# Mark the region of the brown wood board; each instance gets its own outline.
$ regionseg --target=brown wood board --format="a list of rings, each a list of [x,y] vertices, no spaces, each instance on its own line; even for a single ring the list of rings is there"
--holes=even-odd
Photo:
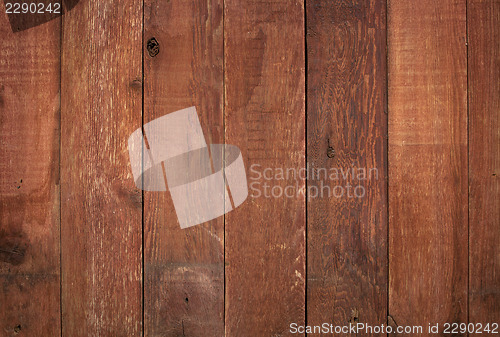
[[[429,335],[426,329],[429,323],[458,323],[467,322],[468,221],[467,216],[467,86],[466,1],[445,0],[441,1],[420,1],[414,2],[390,1],[388,7],[388,40],[389,56],[388,60],[389,146],[388,152],[389,170],[389,314],[394,325],[420,325],[424,327],[423,335]]]
[[[468,1],[468,56],[469,138],[469,259],[469,322],[482,324],[483,328],[489,323],[500,323],[500,194],[500,60],[500,2],[489,0],[487,1]]]
[[[308,205],[307,302],[307,321],[309,325],[320,325],[325,322],[340,326],[359,323],[382,324],[386,323],[387,307],[387,160],[386,65],[386,1],[373,0],[351,2],[307,1],[307,61],[308,65],[307,84],[307,143],[308,163],[311,176],[308,183],[309,199]]]
[[[186,229],[180,227],[171,197],[168,192],[144,192],[145,270],[145,336],[224,336],[224,218],[220,217],[206,223]],[[223,5],[221,0],[183,1],[145,1],[145,21],[144,44],[152,38],[158,42],[159,53],[152,58],[144,48],[144,124],[166,114],[192,106],[196,108],[207,144],[219,144],[224,142],[223,111]]]
[[[130,168],[127,141],[130,134],[137,128],[141,127],[142,91],[141,87],[142,69],[142,3],[130,0],[123,1],[118,5],[110,1],[89,1],[80,3],[63,17],[61,80],[61,130],[61,186],[62,314],[62,333],[66,336],[142,336],[142,203],[141,192],[136,189]]]
[[[280,168],[297,170],[305,166],[305,63],[304,40],[304,1],[225,1],[224,22],[225,69],[225,115],[226,143],[236,145],[241,149],[245,164],[249,184],[259,182],[253,188],[260,191],[266,181],[257,178],[255,171]],[[305,195],[291,198],[258,196],[257,192],[249,186],[249,196],[245,203],[226,215],[225,225],[226,241],[226,275],[225,302],[226,336],[276,336],[289,334],[289,325],[294,322],[303,325],[305,318]],[[278,190],[292,183],[299,190],[306,186],[303,178],[286,180],[273,180],[268,182]]]
[[[59,97],[60,79],[60,18],[46,24],[24,31],[17,32],[16,26],[11,28],[6,16],[0,20],[0,220],[0,336],[13,336],[21,333],[26,336],[60,336],[60,281],[59,220],[59,125],[60,103]],[[0,13],[6,13],[3,1],[0,5]]]

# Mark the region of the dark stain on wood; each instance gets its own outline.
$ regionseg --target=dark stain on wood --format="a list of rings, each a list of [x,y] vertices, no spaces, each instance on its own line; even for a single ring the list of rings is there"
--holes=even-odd
[[[235,109],[238,110],[248,106],[251,98],[253,97],[255,88],[261,84],[264,57],[267,47],[267,36],[260,27],[257,31],[251,31],[242,35],[243,39],[241,42],[241,46],[247,48],[253,52],[242,54],[240,58],[231,61],[239,64],[236,65],[241,71],[241,76],[242,80],[237,82],[230,79],[228,85],[235,86],[235,90],[239,90],[240,94],[228,97],[227,97],[229,104],[234,105]]]
[[[4,102],[4,95],[5,89],[4,85],[0,84],[0,108],[3,108],[5,103]],[[2,116],[0,116],[0,123],[2,119]]]
[[[17,266],[23,263],[25,259],[26,253],[29,246],[29,242],[24,233],[20,230],[13,232],[9,232],[4,229],[0,229],[0,262],[4,262],[12,265]],[[8,226],[14,228],[21,228],[21,225],[17,225],[15,226]]]
[[[142,80],[140,79],[135,79],[130,82],[130,87],[133,89],[137,90],[141,90],[143,85],[142,84]]]
[[[142,208],[142,191],[136,188],[135,187],[131,189],[125,188],[119,183],[115,183],[114,187],[120,200],[121,200],[125,203],[127,203],[137,208]]]

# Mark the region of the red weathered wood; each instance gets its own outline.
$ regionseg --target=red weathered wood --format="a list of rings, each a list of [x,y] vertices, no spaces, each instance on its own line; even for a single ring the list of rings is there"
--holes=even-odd
[[[389,313],[394,325],[420,325],[424,327],[423,335],[430,335],[426,329],[429,323],[439,323],[442,329],[445,322],[467,323],[468,224],[467,215],[467,90],[466,3],[462,0],[448,0],[438,1],[425,0],[421,1],[390,1],[388,6],[389,90],[389,264]]]
[[[145,336],[208,336],[218,337],[224,335],[224,221],[223,217],[186,229],[181,230],[169,191],[163,192],[144,192],[145,268]],[[207,144],[223,143],[224,138],[223,119],[223,42],[222,32],[223,0],[184,1],[180,0],[145,0],[145,22],[144,43],[154,36],[159,45],[159,53],[154,57],[150,57],[148,51],[144,48],[144,123],[178,110],[195,105]]]
[[[500,183],[500,75],[500,2],[492,0],[468,0],[468,47],[469,137],[469,259],[469,323],[483,323],[483,330],[487,323],[495,323],[500,324]]]
[[[226,143],[238,146],[241,150],[245,165],[250,189],[248,199],[240,206],[226,215],[225,229],[226,237],[226,311],[226,336],[275,336],[288,335],[291,323],[305,324],[305,196],[301,194],[289,198],[284,196],[266,198],[263,194],[258,198],[250,184],[260,181],[262,189],[265,180],[257,178],[251,167],[261,172],[267,168],[274,170],[278,168],[297,170],[305,167],[305,102],[304,1],[226,1],[224,10],[225,74],[225,114]],[[304,179],[300,178],[285,180],[266,181],[281,188],[292,184],[298,193],[305,185]]]
[[[142,93],[141,87],[142,69],[142,3],[130,0],[120,2],[87,0],[80,3],[63,16],[61,87],[61,201],[62,277],[62,327],[64,336],[142,336],[142,206],[141,192],[135,186],[130,167],[128,151],[128,138],[135,129],[141,127]]]
[[[4,2],[0,2],[0,9],[0,125],[0,336],[60,336],[60,296],[59,195],[59,121],[60,103],[59,98],[60,78],[59,74],[60,56],[60,18],[42,25],[16,33],[18,21],[13,20],[15,25],[11,28],[5,10]]]
[[[387,168],[386,59],[386,2],[378,0],[347,3],[315,0],[307,2],[308,102],[307,126],[308,162],[312,172],[328,171],[328,178],[323,175],[309,181],[308,224],[308,280],[307,315],[308,325],[317,326],[325,322],[340,326],[358,322],[373,325],[386,323],[387,307]],[[338,178],[330,173],[337,172],[349,172],[345,177],[340,173]],[[334,157],[328,156],[329,147],[335,151]],[[365,172],[365,179],[360,176]],[[325,336],[334,335],[326,332]]]

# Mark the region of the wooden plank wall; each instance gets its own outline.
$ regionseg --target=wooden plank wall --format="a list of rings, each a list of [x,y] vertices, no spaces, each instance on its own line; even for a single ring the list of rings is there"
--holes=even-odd
[[[322,0],[123,0],[119,5],[108,0],[65,1],[63,17],[0,17],[0,332],[0,336],[244,336],[335,335],[330,333],[290,333],[290,324],[318,324],[422,325],[426,336],[428,323],[449,323],[500,323],[500,185],[500,3],[496,0],[401,1],[397,0],[330,1]],[[188,229],[180,229],[169,192],[140,191],[134,184],[126,145],[129,135],[146,123],[168,113],[195,105],[208,144],[236,144],[242,153],[250,189],[248,198],[241,206],[222,217]],[[279,169],[304,170],[338,170],[340,177],[265,179],[263,170],[272,175]],[[268,183],[282,191],[291,184],[297,193],[294,197],[257,195],[250,183]],[[146,47],[152,37],[159,43],[159,54],[151,57]]]
[[[466,3],[462,0],[444,0],[439,2],[429,1],[408,2],[398,1],[389,1],[388,14],[388,29],[389,156],[389,314],[394,325],[425,325],[429,323],[458,323],[467,322],[468,253],[467,232],[468,227],[467,156],[467,68]]]
[[[277,168],[290,169],[297,171],[305,166],[305,91],[304,11],[303,2],[295,0],[259,1],[226,1],[224,16],[225,50],[225,113],[226,143],[236,145],[241,149],[249,179],[254,182],[257,174],[251,171],[262,172],[267,169],[273,171]],[[293,322],[303,325],[305,321],[305,200],[304,193],[296,198],[258,196],[251,188],[249,199],[237,209],[227,214],[225,223],[226,241],[226,304],[225,308],[226,336],[278,336],[288,334],[289,324]],[[263,193],[262,187],[265,182],[279,190],[290,184],[297,185],[299,190],[305,186],[305,180],[298,177],[296,180],[258,180],[261,184],[255,189]]]
[[[307,1],[307,51],[308,55],[307,110],[307,144],[308,162],[313,173],[326,169],[329,176],[336,171],[351,172],[345,177],[325,179],[324,175],[309,180],[308,225],[308,288],[307,318],[310,325],[319,325],[326,321],[338,325],[361,322],[373,324],[385,324],[387,314],[387,166],[386,57],[386,1],[355,1],[351,3],[323,1]],[[358,179],[359,173],[367,171],[367,179]],[[328,154],[329,146],[336,152],[332,158]]]
[[[205,224],[185,229],[180,228],[170,194],[163,192],[146,192],[144,196],[144,209],[145,317],[145,336],[224,336],[224,218],[220,217]],[[174,111],[192,106],[196,107],[207,144],[224,143],[223,110],[223,8],[221,0],[183,1],[149,1],[145,2],[145,22],[144,43],[154,37],[159,45],[159,54],[152,58],[144,49],[144,123]]]
[[[140,83],[142,76],[142,6],[139,1],[125,0],[118,6],[110,1],[83,1],[63,16],[61,68],[61,206],[62,334],[66,336],[142,336],[142,201],[140,192],[136,189],[129,166],[127,139],[135,129],[141,126],[142,92]]]
[[[475,1],[469,0],[468,5],[468,86],[469,110],[469,253],[469,321],[485,324],[493,322],[500,322],[500,293],[498,288],[500,283],[500,170],[500,16],[500,1]]]
[[[60,140],[60,18],[32,29],[16,31],[30,24],[31,16],[22,22],[13,20],[13,33],[2,2],[0,6],[2,17],[0,21],[0,216],[0,336],[13,336],[21,333],[27,336],[60,336],[60,242],[59,195],[60,185],[59,162]]]

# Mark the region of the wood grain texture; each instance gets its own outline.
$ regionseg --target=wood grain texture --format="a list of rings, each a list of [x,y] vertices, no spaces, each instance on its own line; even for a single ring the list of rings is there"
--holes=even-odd
[[[277,1],[229,1],[225,3],[224,28],[225,56],[225,115],[226,143],[237,145],[242,151],[250,187],[248,199],[240,207],[226,215],[226,301],[225,306],[226,336],[278,336],[289,335],[289,325],[294,322],[303,325],[305,320],[305,200],[303,192],[305,180],[299,177],[282,180],[258,178],[254,171],[261,173],[267,168],[274,171],[278,168],[297,170],[305,167],[305,76],[304,29],[304,1]],[[292,186],[298,194],[288,197],[278,193],[288,186]],[[275,188],[275,197],[265,197],[264,183]]]
[[[224,221],[223,217],[186,229],[180,228],[170,194],[166,192],[144,192],[145,268],[145,336],[224,336]],[[207,144],[223,143],[224,138],[223,121],[223,29],[222,25],[223,9],[223,0],[184,1],[180,0],[145,0],[145,24],[144,43],[153,37],[158,41],[160,50],[158,56],[150,57],[144,49],[144,123],[178,110],[195,105]]]
[[[130,0],[120,2],[89,0],[81,2],[63,17],[61,117],[61,201],[62,273],[62,327],[64,336],[124,336],[129,337],[142,335],[142,205],[141,192],[135,188],[129,161],[127,142],[129,135],[141,125],[142,92],[141,88],[142,38],[142,3]]]
[[[342,1],[336,2],[316,0],[307,2],[307,51],[308,55],[307,116],[307,130],[308,160],[311,177],[309,181],[308,228],[307,320],[309,325],[320,325],[324,322],[342,326],[358,322],[374,325],[385,324],[387,312],[387,172],[386,55],[386,2],[381,0],[363,1]],[[329,158],[327,154],[329,145],[335,152],[335,157]]]
[[[470,250],[469,291],[469,322],[485,324],[495,322],[500,324],[500,208],[500,41],[500,2],[492,0],[476,1],[469,0],[468,5],[468,27],[469,131],[469,243]]]
[[[466,5],[464,0],[446,0],[437,2],[426,0],[417,2],[390,1],[388,6],[389,88],[389,198],[389,313],[396,325],[406,325],[463,322],[467,322],[467,282],[468,257],[467,226],[467,96]]]
[[[59,74],[60,46],[60,19],[19,33],[12,33],[3,2],[0,5],[0,93],[0,303],[0,336],[60,336],[60,300],[59,201],[59,121],[60,103],[59,96],[60,78]]]

